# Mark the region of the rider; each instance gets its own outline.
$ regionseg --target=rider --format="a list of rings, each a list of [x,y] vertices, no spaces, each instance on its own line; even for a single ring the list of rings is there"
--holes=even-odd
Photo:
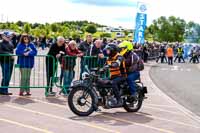
[[[113,44],[110,44],[106,46],[105,49],[108,56],[108,58],[106,62],[106,66],[107,65],[109,66],[110,74],[110,79],[112,80],[112,84],[113,92],[115,96],[115,97],[117,100],[117,106],[122,106],[123,102],[122,98],[121,100],[120,91],[118,86],[123,80],[123,76],[126,77],[126,71],[125,64],[123,56],[122,56],[119,54],[117,46]]]
[[[133,51],[133,46],[131,42],[130,42],[125,41],[120,44],[119,43],[119,47],[121,50],[120,54],[125,58],[125,64],[127,72],[127,80],[130,87],[131,94],[133,98],[137,97],[135,96],[136,90],[136,85],[135,80],[140,79],[140,73],[138,67],[139,56],[135,53]]]

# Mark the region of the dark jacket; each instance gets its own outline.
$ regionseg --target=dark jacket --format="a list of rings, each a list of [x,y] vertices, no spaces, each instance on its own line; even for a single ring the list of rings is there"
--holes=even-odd
[[[134,72],[138,71],[138,66],[139,56],[137,56],[137,54],[133,52],[130,51],[128,52],[124,55],[125,61],[125,63],[127,71],[128,74]]]
[[[100,48],[98,48],[93,44],[89,44],[85,41],[86,42],[82,42],[79,47],[79,50],[83,52],[84,54],[84,56],[99,56],[97,55],[103,52]]]
[[[0,43],[0,54],[5,54],[9,55],[14,53],[14,44],[13,46],[12,42],[8,42],[4,40],[1,42]],[[12,56],[1,56],[0,61],[5,62],[3,63],[8,63],[9,62],[14,60],[10,57]]]
[[[58,43],[54,43],[50,48],[50,49],[47,55],[50,55],[54,57],[55,61],[58,61],[56,59],[56,55],[61,53],[65,53],[61,55],[65,55],[66,53],[65,49],[65,45],[64,45],[60,47],[56,44]],[[61,57],[59,60],[61,64]],[[54,61],[50,61],[50,63],[52,62]],[[51,57],[50,60],[52,60]]]
[[[91,45],[89,50],[87,54],[87,55],[91,56],[97,56],[102,53],[104,52],[99,48],[98,49],[95,45]],[[90,54],[91,54],[92,55],[90,55]]]
[[[86,57],[87,54],[91,44],[88,44],[87,41],[85,41],[80,44],[78,49],[83,52]]]
[[[33,68],[34,64],[34,56],[38,55],[37,54],[37,51],[34,45],[34,44],[31,43],[26,46],[26,45],[21,43],[17,45],[16,51],[16,55],[18,55],[18,57],[17,64],[18,64],[20,68]],[[24,52],[25,54],[26,52],[30,52],[28,56],[24,56]]]
[[[65,46],[64,45],[60,47],[56,44],[58,43],[54,43],[50,48],[50,49],[47,55],[51,55],[55,57],[57,57],[55,56],[61,52],[65,53]]]
[[[65,56],[65,47],[64,45],[60,47],[56,44],[58,43],[54,43],[50,48],[50,49],[47,55],[51,55],[49,56],[47,56],[46,59],[46,65],[47,75],[50,77],[54,75],[55,70],[57,70],[56,65],[57,62],[56,55],[60,53],[61,52],[63,52]],[[59,61],[60,61],[60,64],[62,60],[62,56]]]

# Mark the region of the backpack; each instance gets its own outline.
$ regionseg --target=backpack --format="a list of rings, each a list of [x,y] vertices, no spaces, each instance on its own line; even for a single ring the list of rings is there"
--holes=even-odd
[[[138,61],[137,66],[137,70],[140,71],[144,70],[144,63],[142,59],[135,53],[133,53],[136,57],[137,55]],[[133,54],[132,56],[132,63],[133,61]]]
[[[138,64],[138,71],[143,71],[144,69],[144,64],[143,60],[139,57]]]

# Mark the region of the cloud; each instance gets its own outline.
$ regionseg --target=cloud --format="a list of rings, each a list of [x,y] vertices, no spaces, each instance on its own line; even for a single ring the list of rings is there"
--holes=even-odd
[[[45,0],[29,0],[28,6],[23,6],[22,3],[27,3],[27,0],[3,0],[0,4],[6,6],[1,6],[0,13],[0,22],[2,19],[2,15],[4,15],[4,23],[8,17],[8,21],[13,21],[15,22],[19,20],[24,21],[30,22],[35,23],[33,22],[43,23],[48,22],[50,23],[63,21],[82,20],[86,20],[95,22],[100,24],[117,27],[122,26],[125,28],[134,28],[135,22],[135,18],[137,10],[135,6],[133,6],[138,0],[95,0],[97,1],[91,0],[79,0],[80,3],[77,4],[78,0],[49,0],[48,2]],[[199,14],[200,10],[199,5],[197,0],[147,0],[141,0],[148,3],[148,10],[147,25],[151,24],[153,19],[156,19],[161,16],[167,16],[173,15],[184,19],[187,21],[191,20],[200,23],[200,19]],[[87,1],[93,1],[93,4],[92,4],[84,3]]]
[[[131,16],[133,17],[128,16],[130,17],[123,17],[115,18],[116,21],[125,22],[132,22],[130,21],[134,22],[135,21],[135,17],[134,16],[136,15]]]
[[[137,6],[137,2],[135,0],[135,2],[131,0],[105,0],[107,1],[101,0],[68,0],[73,3],[92,5],[101,6],[111,6],[109,7],[116,6],[122,6],[135,7]]]

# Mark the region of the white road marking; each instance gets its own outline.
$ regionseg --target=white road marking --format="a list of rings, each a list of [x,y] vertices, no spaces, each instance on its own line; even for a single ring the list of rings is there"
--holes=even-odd
[[[175,71],[180,70],[178,68],[180,67],[178,66],[172,66],[174,67],[170,70]]]
[[[192,70],[189,68],[187,68],[186,71],[190,72]]]
[[[167,68],[161,68],[161,70],[166,71],[170,69]]]
[[[174,67],[166,68],[161,68],[162,71],[169,71],[167,70],[172,71],[178,71],[185,72],[189,72],[193,71],[189,68],[182,68],[179,66],[172,66]]]

